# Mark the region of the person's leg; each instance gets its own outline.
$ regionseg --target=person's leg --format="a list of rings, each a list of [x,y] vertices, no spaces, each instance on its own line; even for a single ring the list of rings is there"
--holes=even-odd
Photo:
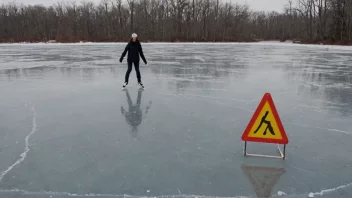
[[[138,83],[141,83],[141,76],[139,66],[139,62],[134,62],[134,64],[136,72]]]
[[[264,135],[266,135],[267,134],[268,126],[267,126],[263,134]]]
[[[269,132],[273,135],[275,135],[275,133],[273,127],[272,128],[271,124],[268,125]],[[270,122],[269,121],[269,123],[270,123]]]
[[[127,84],[129,80],[129,76],[132,70],[132,62],[129,62],[128,60],[128,69],[125,76],[125,81]]]

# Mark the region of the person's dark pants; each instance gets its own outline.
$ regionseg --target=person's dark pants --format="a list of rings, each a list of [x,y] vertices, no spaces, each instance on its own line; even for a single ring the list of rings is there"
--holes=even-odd
[[[139,62],[132,62],[128,61],[128,69],[125,76],[125,82],[127,82],[128,84],[129,80],[129,76],[132,70],[132,63],[134,64],[137,77],[138,82],[141,82],[141,76],[139,68]]]

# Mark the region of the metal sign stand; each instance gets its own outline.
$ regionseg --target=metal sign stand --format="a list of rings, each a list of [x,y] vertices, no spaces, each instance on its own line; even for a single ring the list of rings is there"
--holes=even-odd
[[[277,148],[280,153],[280,156],[265,155],[257,154],[251,154],[247,153],[247,141],[245,141],[244,152],[244,156],[260,157],[272,158],[276,158],[285,160],[286,156],[285,152],[286,148],[286,144],[284,145],[283,150],[282,152],[278,143]]]

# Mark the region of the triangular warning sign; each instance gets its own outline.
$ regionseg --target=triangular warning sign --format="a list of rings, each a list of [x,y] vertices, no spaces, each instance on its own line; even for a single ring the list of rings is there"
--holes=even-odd
[[[242,136],[242,141],[258,142],[269,143],[284,144],[288,144],[288,139],[285,131],[278,114],[270,93],[266,93],[260,103],[248,125],[245,131]]]
[[[274,187],[277,183],[281,175],[285,173],[285,169],[281,168],[277,168],[265,167],[254,166],[242,165],[242,169],[243,171],[247,176],[253,186],[255,191],[258,198],[268,198],[271,196],[271,192]]]

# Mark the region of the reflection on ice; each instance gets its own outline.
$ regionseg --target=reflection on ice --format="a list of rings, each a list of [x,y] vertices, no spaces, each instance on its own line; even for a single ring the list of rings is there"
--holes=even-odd
[[[281,176],[282,175],[286,172],[285,169],[281,168],[267,167],[258,166],[246,165],[243,164],[241,168],[242,168],[242,170],[246,175],[253,186],[254,189],[257,196],[258,197],[263,198],[267,198],[271,197],[273,189],[278,182]],[[286,193],[279,193],[280,195],[284,195]]]
[[[142,95],[143,89],[138,89],[138,94],[135,105],[132,101],[128,90],[129,89],[125,89],[127,102],[128,104],[128,110],[126,110],[122,105],[121,108],[121,113],[125,118],[126,122],[132,127],[132,129],[131,133],[132,137],[137,138],[138,132],[138,127],[142,122],[143,118],[143,111],[141,108],[142,99]],[[152,104],[152,101],[150,101],[146,108],[145,107],[144,116],[147,115],[150,108]]]

